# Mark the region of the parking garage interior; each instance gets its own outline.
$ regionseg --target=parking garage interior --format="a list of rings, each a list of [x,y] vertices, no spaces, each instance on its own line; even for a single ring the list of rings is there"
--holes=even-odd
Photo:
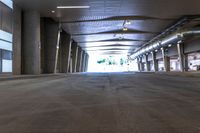
[[[0,0],[0,133],[200,133],[200,127],[200,14],[200,0],[148,0],[33,0]]]

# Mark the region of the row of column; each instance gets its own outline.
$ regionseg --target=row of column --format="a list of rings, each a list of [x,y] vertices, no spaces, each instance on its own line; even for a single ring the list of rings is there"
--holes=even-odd
[[[179,59],[180,64],[180,68],[182,72],[187,71],[188,71],[188,60],[187,56],[184,52],[184,44],[182,43],[178,43],[177,46],[177,51]],[[169,72],[170,70],[170,58],[171,57],[167,56],[166,50],[165,48],[161,48],[162,52],[162,56],[164,65],[164,70],[165,72]],[[155,72],[159,71],[158,61],[156,57],[156,52],[151,52],[152,55],[153,69]],[[138,57],[137,59],[138,65],[138,70],[141,72],[145,70],[145,66],[143,62],[142,61],[142,57]],[[145,62],[147,71],[151,71],[151,64],[149,60],[148,59],[148,55],[145,55]]]
[[[81,72],[87,72],[88,68],[89,55],[79,46],[78,45],[78,44],[74,42],[72,46],[72,57],[71,55],[72,63],[72,73]]]
[[[76,43],[72,40],[71,36],[61,29],[61,25],[53,20],[49,18],[40,18],[40,14],[35,11],[26,11],[23,16],[23,20],[22,45],[21,50],[22,48],[22,60],[21,64],[22,68],[22,74],[28,74],[55,73],[86,72],[87,70],[88,61],[89,55]]]

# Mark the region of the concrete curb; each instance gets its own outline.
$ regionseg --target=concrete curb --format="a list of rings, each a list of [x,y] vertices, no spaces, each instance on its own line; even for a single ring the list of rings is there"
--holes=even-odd
[[[0,74],[0,83],[2,81],[13,80],[17,80],[30,79],[39,78],[50,77],[61,76],[61,74],[44,74],[40,75],[21,75],[17,76],[13,75],[3,75],[2,78]]]

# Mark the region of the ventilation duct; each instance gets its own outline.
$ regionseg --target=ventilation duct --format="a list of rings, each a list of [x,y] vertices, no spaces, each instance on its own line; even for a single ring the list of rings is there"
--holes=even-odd
[[[200,28],[198,27],[199,28],[190,29],[177,32],[162,39],[153,43],[149,44],[149,45],[142,48],[132,55],[131,56],[132,59],[134,59],[138,57],[139,56],[143,55],[147,53],[152,52],[159,49],[163,47],[167,47],[169,44],[174,45],[186,38],[190,36],[199,35],[200,35]]]

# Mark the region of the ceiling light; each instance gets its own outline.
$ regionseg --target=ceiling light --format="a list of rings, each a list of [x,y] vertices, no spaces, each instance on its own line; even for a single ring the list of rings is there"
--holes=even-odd
[[[129,28],[125,27],[124,26],[123,31],[128,31],[128,29]]]
[[[126,25],[130,25],[131,23],[131,21],[127,20],[126,23]]]
[[[55,13],[55,11],[53,10],[50,12]]]
[[[58,9],[86,9],[90,8],[90,6],[57,6]]]
[[[173,44],[169,44],[168,47],[171,47],[172,45]]]
[[[155,52],[158,52],[158,50],[155,50]]]

